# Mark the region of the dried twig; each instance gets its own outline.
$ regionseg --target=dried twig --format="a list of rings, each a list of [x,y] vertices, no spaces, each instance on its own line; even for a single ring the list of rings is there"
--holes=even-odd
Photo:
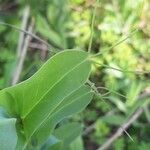
[[[12,85],[15,85],[19,80],[20,76],[23,66],[23,65],[27,51],[28,47],[31,37],[28,35],[24,36],[26,35],[23,33],[21,33],[19,38],[17,52],[17,60],[16,67],[14,71],[14,73],[12,79]],[[26,30],[27,26],[27,24],[29,17],[29,8],[27,5],[24,12],[24,14],[22,22],[22,26],[23,30]],[[31,33],[32,33],[33,24],[32,22],[28,29],[28,32]]]
[[[24,10],[24,13],[22,14],[24,14],[22,18],[22,22],[21,27],[22,30],[26,30],[29,16],[29,10],[30,12],[29,6],[26,6]],[[25,33],[24,32],[20,32],[19,39],[18,38],[17,52],[17,57],[19,57],[21,53],[23,44],[24,43],[24,39]]]
[[[121,128],[120,126],[115,133],[115,134],[112,135],[102,146],[97,149],[98,150],[106,150],[108,147],[109,149],[109,147],[116,139],[122,135],[125,130],[126,132],[126,130],[138,117],[142,114],[143,110],[142,108],[139,108],[131,117],[129,120],[122,125],[121,124]]]
[[[39,50],[44,51],[48,51],[48,48],[45,44],[39,43],[30,42],[29,47],[30,48]]]
[[[0,25],[2,25],[15,29],[15,30],[20,32],[24,32],[24,34],[28,35],[37,40],[41,42],[42,43],[43,43],[49,47],[51,48],[52,46],[48,43],[42,39],[38,36],[32,33],[30,33],[30,32],[17,27],[8,23],[2,22],[0,20]],[[54,52],[56,52],[52,49],[49,51]]]
[[[143,108],[141,107],[137,109],[129,118],[126,122],[122,124],[112,136],[100,147],[96,150],[105,150],[110,147],[110,146],[116,139],[122,135],[125,130],[126,132],[126,128],[127,130],[129,126],[137,119],[139,118],[143,111]],[[143,93],[145,94],[141,94],[138,99],[141,99],[145,97],[149,97],[150,95],[150,93]]]
[[[28,47],[31,37],[28,35],[27,35],[24,41],[24,45],[21,53],[17,63],[15,71],[12,82],[12,85],[15,85],[19,80],[20,75],[23,67],[23,65],[26,55]],[[31,32],[32,32],[33,26],[33,25],[32,23],[29,27],[28,31]]]

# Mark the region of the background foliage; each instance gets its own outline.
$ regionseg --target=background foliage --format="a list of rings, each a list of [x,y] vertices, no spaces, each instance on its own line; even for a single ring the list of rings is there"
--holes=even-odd
[[[93,130],[82,138],[78,137],[71,145],[72,149],[78,149],[76,145],[86,149],[95,149],[106,141],[109,136],[113,134],[115,130],[124,122],[131,112],[135,110],[139,100],[138,97],[140,94],[150,90],[149,83],[150,74],[148,73],[139,74],[126,72],[126,70],[135,71],[143,71],[150,70],[150,65],[149,61],[150,55],[150,14],[148,10],[150,9],[150,0],[101,0],[97,7],[96,16],[94,26],[94,30],[92,46],[92,53],[102,52],[102,54],[94,60],[103,65],[94,65],[92,68],[92,73],[91,80],[95,83],[97,87],[105,87],[105,89],[100,88],[99,90],[101,94],[105,94],[105,97],[95,96],[92,102],[83,113],[79,114],[70,119],[83,123],[85,129],[94,124]],[[34,33],[49,43],[53,49],[57,49],[61,50],[71,48],[78,48],[86,51],[88,48],[91,29],[91,22],[93,11],[96,1],[94,0],[40,0],[18,0],[0,0],[0,22],[5,22],[20,27],[24,8],[29,5],[31,11],[30,14],[30,20],[33,20],[34,24]],[[20,34],[10,27],[0,25],[0,89],[10,86],[16,62],[17,62],[16,51],[19,35]],[[149,149],[150,129],[149,125],[150,121],[149,102],[142,104],[144,107],[144,112],[136,122],[129,128],[128,132],[134,140],[134,142],[125,134],[114,142],[112,146],[115,150],[129,149],[132,150],[136,149],[145,150]],[[22,81],[34,74],[47,59],[53,55],[47,48],[37,40],[32,38],[30,42],[20,81]],[[140,29],[132,37],[107,52],[105,50],[130,33],[136,28]],[[109,69],[108,66],[111,66],[123,70],[122,72],[113,69]]]

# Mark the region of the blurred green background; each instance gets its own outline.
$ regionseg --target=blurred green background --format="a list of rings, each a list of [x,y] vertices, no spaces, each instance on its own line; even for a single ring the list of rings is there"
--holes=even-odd
[[[89,45],[89,41],[91,33],[91,21],[95,5],[97,5],[95,20],[93,30],[92,54],[100,52],[103,53],[94,60],[102,65],[93,65],[92,70],[91,80],[97,86],[99,91],[104,97],[95,96],[91,104],[81,113],[73,118],[71,119],[84,123],[85,130],[92,126],[92,130],[81,139],[85,150],[94,150],[108,140],[106,139],[111,136],[121,124],[125,122],[127,117],[139,107],[143,107],[144,111],[140,117],[129,127],[128,132],[134,140],[134,142],[125,134],[114,142],[110,149],[121,150],[150,150],[150,113],[149,98],[139,99],[139,95],[146,92],[150,92],[150,76],[149,72],[144,72],[150,69],[150,0],[102,0],[98,3],[94,0],[0,0],[0,22],[6,22],[20,28],[22,23],[22,18],[27,7],[30,7],[30,12],[28,22],[33,24],[33,33],[37,35],[51,45],[51,48],[47,48],[43,43],[33,38],[31,38],[20,79],[22,81],[28,78],[37,71],[44,62],[54,54],[49,51],[52,50],[60,50],[76,48],[87,51]],[[0,24],[0,89],[10,86],[17,61],[17,47],[20,33],[10,27]],[[109,48],[124,37],[132,33],[133,29],[139,29],[133,36],[106,52],[105,49]],[[123,71],[118,71],[114,69],[111,69],[107,66],[111,66],[118,69]],[[125,70],[134,71],[129,73]],[[140,73],[133,72],[138,70]]]

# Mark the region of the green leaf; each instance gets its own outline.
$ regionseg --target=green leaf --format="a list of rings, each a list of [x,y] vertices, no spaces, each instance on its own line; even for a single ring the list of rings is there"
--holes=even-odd
[[[125,116],[121,115],[113,114],[115,115],[110,115],[102,117],[101,119],[102,121],[112,125],[121,125],[123,122],[124,124],[125,118],[126,120]]]
[[[3,150],[15,150],[15,149],[17,142],[17,135],[15,126],[16,122],[16,119],[14,118],[6,118],[8,117],[5,113],[1,107],[0,110],[0,149]]]
[[[111,96],[110,98],[111,102],[115,104],[120,111],[124,112],[128,111],[127,110],[125,103],[121,101],[118,97],[114,96]]]
[[[55,136],[51,135],[45,143],[41,146],[41,150],[60,150],[61,149],[62,141],[56,138]]]
[[[41,141],[47,136],[50,134],[47,130],[51,131],[56,125],[59,122],[66,117],[68,117],[83,110],[89,103],[91,100],[93,96],[93,93],[89,87],[83,86],[69,96],[65,98],[63,102],[57,107],[51,115],[48,120],[45,121],[44,125],[40,127],[38,131],[33,135],[36,137],[38,137],[39,141]]]
[[[0,106],[4,107],[5,109],[8,113],[9,114],[13,114],[11,115],[15,116],[17,108],[16,107],[17,101],[16,103],[15,98],[14,100],[12,96],[8,91],[8,89],[3,89],[5,90],[1,90],[0,93]]]
[[[89,54],[83,51],[73,50],[67,50],[57,54],[47,61],[43,66],[37,73],[27,80],[15,86],[0,91],[0,105],[5,107],[5,108],[11,115],[16,116],[20,118],[23,124],[24,133],[26,137],[28,144],[32,136],[34,141],[38,140],[38,142],[47,138],[57,123],[63,119],[80,111],[87,106],[87,104],[92,100],[93,93],[89,87],[83,86],[87,80],[89,76],[91,69],[91,63],[89,59],[88,60]],[[14,107],[12,108],[12,103]]]
[[[64,94],[71,90],[70,87],[64,87],[68,84],[67,83],[74,89],[76,89],[85,83],[89,75],[91,67],[90,61],[88,59],[88,55],[86,52],[73,50],[67,50],[65,51],[57,54],[47,61],[39,71],[33,76],[29,79],[17,85],[4,90],[12,96],[12,99],[8,101],[11,101],[13,98],[16,103],[16,113],[22,117],[23,118],[25,118],[37,104],[45,98],[46,99],[50,97],[45,97],[51,94],[52,96],[52,92],[56,93],[56,88],[58,88],[57,94],[58,96],[60,91],[61,93],[60,94]],[[62,83],[67,82],[64,84]]]
[[[127,90],[127,97],[126,104],[129,108],[130,107],[135,103],[140,92],[142,88],[142,84],[140,83],[138,83],[134,81],[135,82],[132,82],[130,86]]]
[[[70,143],[74,141],[80,134],[82,130],[82,125],[78,123],[68,123],[64,125],[63,125],[56,129],[55,129],[53,134],[56,138],[61,140],[62,141],[62,145],[61,150],[65,150],[69,147]]]
[[[73,141],[70,145],[70,150],[84,150],[84,147],[83,142],[81,137],[77,137],[79,138],[75,138],[77,139]]]
[[[39,100],[36,99],[37,102],[31,106],[30,102],[29,102],[31,110],[24,116],[23,117],[24,128],[27,135],[29,137],[40,127],[44,124],[45,126],[45,121],[50,118],[50,117],[55,109],[70,95],[77,89],[86,82],[87,79],[91,68],[90,63],[87,58],[88,57],[87,53],[80,51],[66,51],[55,56],[51,59],[45,65],[38,73],[38,74],[33,77],[40,78],[43,85],[43,80],[47,81],[46,82],[45,84],[49,83],[48,88],[48,90],[41,96]],[[51,77],[47,80],[43,79],[42,81],[41,76],[44,78],[49,77]],[[44,73],[45,77],[42,76],[44,75],[40,75],[40,73]],[[39,86],[41,88],[42,85]],[[40,93],[40,89],[38,93]],[[43,110],[39,112],[39,110]],[[25,102],[24,105],[26,104]]]
[[[37,16],[36,24],[37,26],[36,25],[36,30],[44,37],[45,37],[55,46],[63,48],[64,46],[62,44],[62,38],[61,40],[60,35],[53,30],[52,30],[50,26],[46,20],[47,19],[45,19],[40,15]]]

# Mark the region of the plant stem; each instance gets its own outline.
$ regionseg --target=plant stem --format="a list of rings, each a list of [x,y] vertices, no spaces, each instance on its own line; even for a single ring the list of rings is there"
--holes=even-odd
[[[129,118],[126,122],[122,124],[112,136],[101,146],[96,150],[104,150],[108,148],[109,148],[110,145],[118,138],[123,134],[123,132],[127,130],[133,122],[137,120],[143,112],[145,110],[141,107],[137,109]],[[143,99],[141,98],[149,97],[150,95],[150,93],[146,93],[148,92],[141,94],[138,99]],[[129,133],[124,132],[129,136],[130,137],[128,134]]]
[[[102,146],[97,149],[98,150],[104,150],[108,148],[109,148],[109,147],[116,139],[122,135],[125,130],[126,132],[126,130],[138,117],[142,114],[143,110],[142,108],[139,108],[131,117],[128,121],[121,125],[121,127],[119,127],[117,131],[116,130],[115,134],[112,135]]]
[[[133,36],[138,30],[139,29],[134,29],[130,34],[121,40],[117,42],[113,45],[108,48],[102,52],[100,52],[91,56],[91,58],[94,57],[96,57],[106,52],[108,52],[112,49],[120,44]]]
[[[20,34],[20,37],[18,37],[22,39],[18,41],[19,43],[18,42],[17,57],[17,62],[16,67],[14,71],[14,73],[12,79],[12,85],[15,85],[19,80],[21,72],[23,68],[23,64],[25,59],[28,47],[30,40],[31,37],[28,35],[27,34],[26,38],[24,34]],[[25,30],[27,28],[27,24],[29,17],[29,8],[28,5],[25,9],[24,15],[23,19],[27,19],[22,21],[24,22],[21,24],[25,24],[23,25]],[[33,27],[33,22],[32,22],[29,27],[28,29],[28,33],[29,31],[31,34]]]
[[[126,70],[120,69],[110,66],[106,64],[101,64],[95,61],[93,61],[94,63],[100,66],[102,66],[108,69],[116,70],[116,71],[128,73],[141,74],[150,73],[150,70],[142,71],[140,71],[136,70],[138,71]]]
[[[92,18],[91,27],[91,31],[89,44],[88,49],[89,54],[91,51],[93,39],[94,29],[94,25],[96,14],[97,6],[99,2],[99,0],[97,0],[95,5],[93,14]]]
[[[28,22],[28,21],[30,10],[29,6],[26,6],[24,10],[23,16],[22,19],[21,29],[24,30],[26,30]],[[24,32],[20,32],[19,39],[18,39],[17,54],[17,59],[20,55],[22,50],[22,45],[23,47],[25,33]]]

